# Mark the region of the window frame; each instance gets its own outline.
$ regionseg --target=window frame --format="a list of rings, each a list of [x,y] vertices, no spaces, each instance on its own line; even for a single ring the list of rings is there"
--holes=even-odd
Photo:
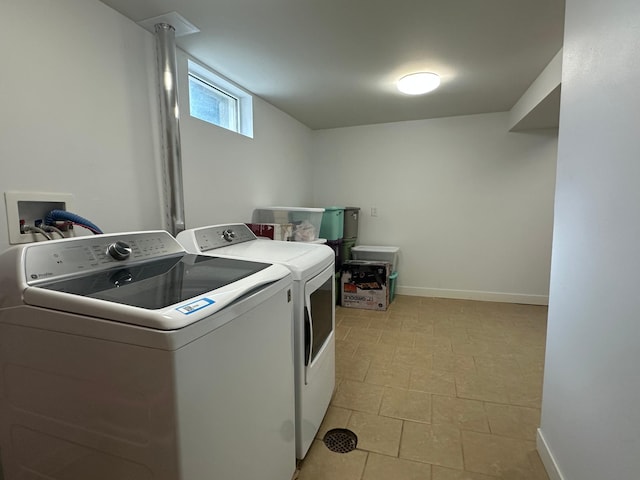
[[[188,58],[187,81],[187,89],[189,96],[189,115],[200,120],[237,133],[253,139],[253,98],[251,94],[204,66]],[[219,92],[224,95],[236,100],[235,109],[235,129],[208,121],[195,116],[191,114],[191,77],[201,82],[206,86],[211,88]]]

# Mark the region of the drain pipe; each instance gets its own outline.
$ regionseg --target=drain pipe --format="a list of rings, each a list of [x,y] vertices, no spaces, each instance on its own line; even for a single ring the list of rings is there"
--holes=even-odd
[[[185,229],[183,187],[181,153],[179,122],[179,109],[177,89],[177,65],[174,27],[165,23],[157,23],[155,27],[157,69],[159,86],[163,157],[165,177],[165,196],[169,201],[169,209],[167,213],[169,226],[169,232],[175,236]]]

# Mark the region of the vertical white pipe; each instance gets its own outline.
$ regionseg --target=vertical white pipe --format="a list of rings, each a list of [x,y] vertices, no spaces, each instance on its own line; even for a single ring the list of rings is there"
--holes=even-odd
[[[174,236],[185,229],[182,169],[179,121],[179,107],[177,89],[177,66],[175,40],[175,30],[172,26],[165,23],[157,23],[155,27],[157,67],[159,85],[163,159],[165,166],[167,196],[169,201],[169,230]]]

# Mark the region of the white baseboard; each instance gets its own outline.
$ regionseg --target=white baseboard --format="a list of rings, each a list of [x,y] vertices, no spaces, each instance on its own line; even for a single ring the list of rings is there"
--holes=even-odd
[[[429,297],[474,300],[484,301],[538,305],[548,305],[549,295],[541,295],[519,294],[496,292],[438,289],[418,287],[398,286],[396,292],[403,295]]]
[[[552,454],[545,440],[541,430],[538,427],[537,431],[536,444],[538,452],[549,477],[550,480],[564,480],[553,455]]]

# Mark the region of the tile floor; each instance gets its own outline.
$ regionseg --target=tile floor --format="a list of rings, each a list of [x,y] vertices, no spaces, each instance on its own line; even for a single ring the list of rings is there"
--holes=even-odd
[[[547,307],[538,306],[414,297],[398,295],[387,311],[381,312],[337,307],[336,315],[336,390],[322,426],[298,473],[298,480],[526,480],[549,480],[535,448],[536,430],[539,424],[546,329]],[[331,452],[321,440],[330,428],[348,428],[358,435],[357,450],[344,454]]]

